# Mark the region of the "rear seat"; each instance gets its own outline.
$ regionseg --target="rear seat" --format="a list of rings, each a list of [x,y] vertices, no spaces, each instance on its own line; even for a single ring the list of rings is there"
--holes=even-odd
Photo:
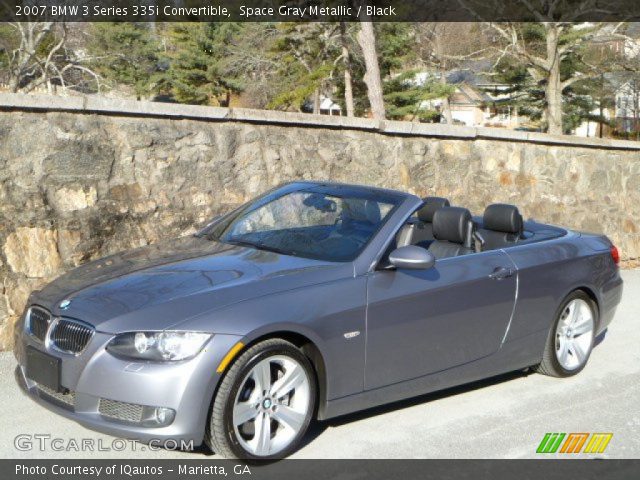
[[[523,218],[516,206],[507,204],[493,204],[486,207],[483,217],[483,226],[477,230],[477,236],[483,240],[482,247],[482,251],[489,250],[498,249],[510,246],[521,240],[523,231]]]

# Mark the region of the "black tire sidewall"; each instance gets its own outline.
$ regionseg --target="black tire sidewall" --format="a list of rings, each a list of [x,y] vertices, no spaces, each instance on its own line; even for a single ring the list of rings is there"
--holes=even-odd
[[[317,389],[314,370],[308,358],[296,347],[283,342],[279,345],[266,345],[263,349],[259,350],[249,357],[237,372],[232,380],[233,384],[225,403],[223,420],[227,434],[227,440],[232,451],[238,458],[250,460],[273,460],[283,458],[287,456],[296,449],[300,441],[305,434],[311,422],[315,410],[316,396]],[[273,455],[261,457],[253,455],[245,450],[237,439],[232,419],[232,415],[235,399],[245,377],[257,363],[269,357],[279,355],[294,358],[304,369],[309,379],[310,389],[310,404],[302,427],[295,438],[288,447]]]
[[[555,320],[552,327],[548,348],[550,348],[552,353],[551,359],[554,368],[561,376],[566,377],[572,376],[578,374],[586,367],[593,349],[598,322],[597,310],[591,297],[582,291],[574,291],[564,299],[557,311]],[[590,346],[583,364],[578,368],[571,370],[567,370],[562,366],[557,358],[556,349],[556,331],[561,318],[562,313],[570,302],[577,299],[580,299],[585,301],[591,310],[593,318],[594,328]]]

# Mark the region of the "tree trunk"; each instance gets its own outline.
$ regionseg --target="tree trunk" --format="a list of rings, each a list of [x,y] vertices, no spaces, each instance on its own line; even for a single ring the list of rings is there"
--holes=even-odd
[[[545,89],[545,98],[546,102],[545,115],[548,126],[548,133],[558,135],[563,135],[562,88],[560,72],[560,58],[558,53],[559,31],[557,25],[550,23],[547,27],[546,44],[547,42],[547,58],[549,62],[549,68],[547,74],[547,83]]]
[[[316,114],[320,114],[320,93],[319,89],[314,90],[313,103],[313,113]]]
[[[365,62],[366,72],[363,79],[367,87],[369,100],[371,108],[371,112],[374,119],[384,120],[386,115],[385,110],[382,85],[376,47],[375,36],[373,25],[369,18],[363,17],[364,21],[360,20],[361,28],[358,34],[358,42],[362,49]]]
[[[348,117],[355,117],[354,109],[353,88],[352,84],[351,63],[350,54],[347,43],[346,30],[346,23],[342,21],[340,25],[341,31],[342,54],[344,65],[344,74],[345,102],[347,114]]]
[[[446,74],[448,67],[447,60],[444,53],[444,48],[442,36],[444,29],[440,24],[436,24],[434,32],[435,33],[434,46],[435,53],[438,60],[440,73],[440,83],[443,85],[447,85]],[[445,96],[442,102],[442,116],[444,117],[446,124],[453,125],[453,121],[449,97]]]
[[[604,109],[602,103],[602,99],[600,100],[599,113],[599,138],[603,138],[603,134],[604,122],[603,123]]]
[[[9,84],[9,88],[12,93],[17,93],[19,88],[20,76],[17,74],[11,76]]]
[[[449,98],[448,96],[445,96],[442,102],[442,113],[447,125],[453,125],[453,120],[452,115]],[[442,85],[447,83],[444,70],[441,72],[440,81]]]

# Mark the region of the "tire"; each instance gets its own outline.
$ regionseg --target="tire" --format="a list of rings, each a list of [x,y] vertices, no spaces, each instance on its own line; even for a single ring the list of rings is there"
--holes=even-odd
[[[272,460],[286,457],[296,449],[309,426],[315,410],[317,385],[313,367],[309,359],[293,343],[277,338],[263,341],[251,346],[234,361],[222,379],[213,400],[205,438],[205,442],[211,450],[227,458],[239,458],[249,460]],[[265,387],[268,380],[269,386]]]
[[[555,319],[549,333],[541,363],[535,367],[536,372],[555,377],[569,377],[577,374],[585,368],[593,348],[597,321],[597,309],[592,299],[584,291],[578,290],[573,292],[565,298],[556,313]]]

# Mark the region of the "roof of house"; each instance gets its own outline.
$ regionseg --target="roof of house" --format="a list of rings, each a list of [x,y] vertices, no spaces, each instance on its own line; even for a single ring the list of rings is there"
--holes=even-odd
[[[331,110],[335,111],[336,110],[341,111],[341,106],[333,101],[332,99],[323,95],[321,95],[320,108],[322,110]]]
[[[450,103],[455,104],[480,105],[486,102],[490,102],[492,100],[486,93],[474,86],[467,83],[461,83],[456,85],[457,89],[450,97]]]

